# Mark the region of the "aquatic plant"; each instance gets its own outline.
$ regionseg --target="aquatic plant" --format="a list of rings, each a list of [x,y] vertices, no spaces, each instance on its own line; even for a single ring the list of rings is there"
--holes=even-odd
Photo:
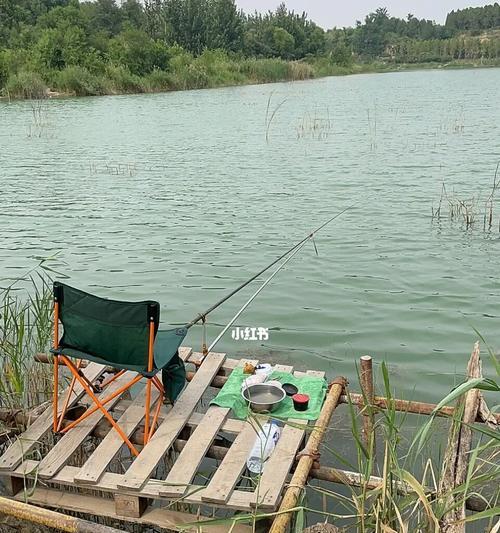
[[[40,368],[32,362],[35,353],[47,350],[50,344],[52,323],[52,294],[47,264],[43,260],[34,269],[0,289],[0,397],[2,406],[11,409],[28,409],[49,399],[51,393],[50,376],[50,368]]]
[[[451,221],[461,223],[467,229],[471,229],[476,226],[478,221],[482,219],[483,223],[483,231],[491,231],[494,224],[494,209],[497,189],[500,187],[500,178],[499,174],[500,162],[498,162],[495,171],[491,188],[485,199],[483,201],[484,196],[481,192],[467,197],[461,197],[457,195],[455,191],[449,193],[444,182],[443,182],[440,196],[437,207],[432,206],[431,211],[432,220],[438,222],[443,219],[447,219]],[[500,232],[500,218],[497,225]]]

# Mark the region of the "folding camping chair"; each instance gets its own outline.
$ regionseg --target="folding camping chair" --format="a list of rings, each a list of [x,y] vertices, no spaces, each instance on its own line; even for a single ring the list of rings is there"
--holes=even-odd
[[[138,451],[105,407],[107,403],[130,388],[145,377],[146,385],[144,445],[148,442],[154,432],[162,404],[165,398],[173,402],[185,384],[185,367],[178,354],[178,349],[187,332],[186,328],[159,330],[160,307],[157,301],[128,302],[105,299],[89,294],[60,282],[54,282],[54,340],[53,344],[54,366],[53,431],[66,433],[96,411],[100,410],[135,456]],[[81,416],[63,427],[64,417],[77,380],[95,405],[87,409]],[[114,375],[99,385],[91,384],[80,369],[83,360],[95,362],[118,369]],[[58,387],[60,366],[66,366],[72,374],[72,379],[61,408],[59,408]],[[105,387],[128,370],[137,374],[127,383],[110,395],[105,396]],[[151,386],[158,388],[159,396],[151,422]],[[63,328],[63,335],[59,339],[59,322]],[[157,373],[163,370],[163,381],[159,380]]]

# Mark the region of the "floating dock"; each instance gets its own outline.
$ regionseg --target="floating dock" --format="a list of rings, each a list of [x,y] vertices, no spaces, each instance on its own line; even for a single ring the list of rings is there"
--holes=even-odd
[[[289,419],[258,483],[253,483],[246,469],[246,460],[255,441],[257,429],[255,419],[243,421],[230,417],[231,409],[208,405],[208,400],[214,396],[214,385],[219,387],[236,366],[259,361],[230,359],[225,354],[211,352],[205,358],[188,348],[180,348],[180,356],[193,370],[187,373],[189,381],[174,406],[163,406],[156,431],[148,444],[142,448],[138,457],[134,458],[99,410],[64,435],[53,435],[52,430],[52,406],[48,406],[25,431],[14,440],[0,458],[0,475],[6,480],[13,498],[45,507],[106,517],[175,530],[188,523],[198,522],[198,531],[253,531],[251,526],[243,524],[203,526],[203,521],[212,516],[232,516],[235,512],[258,513],[277,511],[284,496],[297,455],[307,441],[307,421]],[[139,383],[132,399],[128,393],[119,394],[107,406],[132,442],[141,443],[143,436],[145,388]],[[111,370],[92,361],[82,371],[93,384]],[[83,389],[77,384],[69,401],[70,411],[77,412],[84,395]],[[109,384],[101,394],[110,395],[130,379],[128,371]],[[299,378],[305,374],[325,377],[323,372],[296,372],[291,366],[276,365],[274,369],[292,373]],[[60,396],[60,408],[65,399],[64,391]]]

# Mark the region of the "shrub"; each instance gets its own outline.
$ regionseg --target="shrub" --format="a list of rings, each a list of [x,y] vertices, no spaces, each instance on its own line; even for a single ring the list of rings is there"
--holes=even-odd
[[[55,80],[56,85],[59,90],[67,93],[71,93],[77,96],[96,95],[105,94],[105,87],[103,80],[92,74],[85,67],[74,66],[70,66],[59,72],[57,72]]]
[[[175,83],[171,74],[162,70],[156,69],[147,75],[144,81],[146,89],[152,92],[162,91],[166,91],[171,90],[175,88]]]
[[[140,77],[131,73],[127,68],[120,66],[107,66],[105,74],[106,76],[107,92],[112,93],[137,93],[144,92],[145,88],[144,84]]]
[[[34,72],[23,70],[16,74],[10,75],[5,85],[5,93],[11,98],[23,98],[27,99],[34,98],[45,98],[47,91],[47,86],[40,76],[40,75]]]
[[[208,88],[209,80],[208,75],[204,66],[197,63],[192,63],[181,69],[176,68],[173,78],[175,88],[181,90]]]

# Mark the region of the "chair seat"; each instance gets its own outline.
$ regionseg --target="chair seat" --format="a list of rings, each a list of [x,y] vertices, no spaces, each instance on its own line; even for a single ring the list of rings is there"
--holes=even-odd
[[[154,346],[154,367],[152,371],[148,372],[144,364],[140,365],[130,365],[132,364],[123,365],[116,361],[111,361],[83,351],[74,348],[70,346],[60,345],[58,349],[50,349],[51,353],[58,355],[63,355],[78,359],[89,360],[103,365],[108,366],[122,370],[128,370],[136,372],[148,378],[154,376],[162,369],[167,366],[175,355],[186,333],[185,327],[168,330],[159,330],[156,335]]]

